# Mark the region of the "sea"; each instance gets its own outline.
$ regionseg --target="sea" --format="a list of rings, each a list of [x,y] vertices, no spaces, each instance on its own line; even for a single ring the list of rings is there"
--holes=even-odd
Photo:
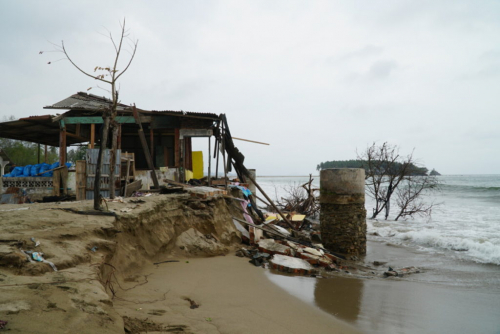
[[[413,266],[420,268],[422,272],[399,279],[360,279],[347,275],[331,279],[295,277],[271,271],[267,273],[269,279],[290,293],[324,311],[350,323],[365,333],[500,333],[500,174],[490,175],[438,175],[441,185],[438,190],[424,195],[423,201],[437,203],[430,217],[415,217],[394,221],[397,209],[393,203],[388,221],[382,214],[376,219],[369,219],[375,201],[366,195],[367,225],[367,254],[360,260],[368,267],[373,267],[373,261],[385,262],[394,268]],[[258,176],[257,182],[271,199],[286,197],[291,189],[309,181],[309,176]],[[313,187],[319,188],[319,176],[313,176]]]
[[[500,266],[500,174],[496,175],[444,175],[438,177],[441,183],[441,188],[431,194],[423,195],[425,201],[437,203],[430,217],[416,217],[394,221],[390,216],[387,221],[382,212],[377,219],[367,219],[367,229],[371,239],[416,248],[433,253],[445,253],[456,258],[481,263],[490,263]],[[287,197],[288,191],[309,181],[309,176],[286,177],[260,177],[256,180],[271,199]],[[367,193],[366,200],[367,217],[370,217],[375,202]],[[313,176],[313,187],[319,188],[319,176]],[[397,207],[392,204],[392,218],[396,216]]]

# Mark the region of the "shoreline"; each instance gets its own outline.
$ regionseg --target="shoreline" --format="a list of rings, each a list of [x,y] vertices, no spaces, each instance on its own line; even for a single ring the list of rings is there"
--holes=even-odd
[[[496,333],[500,330],[500,281],[497,266],[460,261],[430,254],[401,246],[391,245],[369,239],[367,255],[361,261],[365,266],[376,261],[389,261],[380,270],[390,265],[395,268],[404,265],[422,268],[422,273],[408,275],[402,278],[357,278],[353,275],[344,275],[321,279],[306,277],[293,277],[277,272],[267,272],[266,275],[270,281],[301,300],[354,326],[363,332],[372,333],[469,333],[473,332]]]

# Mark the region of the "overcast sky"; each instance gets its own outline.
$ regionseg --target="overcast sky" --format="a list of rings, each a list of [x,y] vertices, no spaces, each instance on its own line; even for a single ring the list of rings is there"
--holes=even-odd
[[[63,39],[70,55],[85,69],[91,71],[97,66],[110,66],[114,58],[112,45],[102,34],[119,32],[119,20],[125,17],[132,37],[139,40],[137,55],[129,70],[121,79],[121,101],[145,109],[226,113],[233,136],[270,143],[266,146],[240,142],[235,143],[246,157],[245,163],[248,168],[257,168],[257,175],[303,175],[315,172],[316,165],[322,161],[351,159],[372,142],[382,143],[386,141],[401,147],[402,153],[408,153],[415,147],[415,156],[429,169],[435,168],[443,174],[473,174],[500,173],[500,1],[455,0],[451,1],[355,1],[47,1],[0,1],[1,50],[0,55],[0,117],[13,115],[23,117],[51,113],[42,108],[92,86],[91,94],[104,95],[109,93],[96,87],[95,81],[81,74],[57,53],[46,52],[54,49],[50,42],[59,44]],[[198,148],[206,150],[205,140],[197,139]]]

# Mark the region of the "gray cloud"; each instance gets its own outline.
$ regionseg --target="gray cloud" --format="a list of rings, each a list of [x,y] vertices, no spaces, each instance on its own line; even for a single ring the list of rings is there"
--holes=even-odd
[[[396,62],[394,61],[377,61],[370,66],[369,72],[369,76],[373,78],[380,79],[382,79],[388,77],[391,73],[394,70],[398,67]]]
[[[500,124],[498,92],[500,29],[500,3],[486,0],[480,6],[473,0],[408,2],[375,0],[370,2],[352,1],[197,1],[169,2],[151,0],[146,3],[133,1],[76,1],[71,2],[26,0],[14,2],[3,1],[0,13],[0,29],[4,31],[0,56],[1,89],[0,116],[15,115],[19,117],[46,114],[42,107],[95,85],[94,81],[82,75],[67,62],[46,63],[58,55],[37,53],[52,48],[47,41],[65,41],[78,63],[87,69],[109,62],[113,56],[109,41],[97,32],[117,31],[119,19],[126,17],[131,33],[140,40],[136,59],[121,81],[121,100],[149,109],[168,109],[226,113],[234,136],[272,143],[269,147],[238,142],[249,168],[257,168],[259,174],[308,174],[320,161],[353,158],[356,150],[374,141],[389,141],[407,151],[415,147],[417,156],[442,173],[498,173],[500,157],[478,146],[500,146],[499,138],[489,135],[487,142],[482,134],[496,133],[495,125]],[[471,156],[475,163],[459,163]],[[94,88],[92,92],[102,95],[107,93]],[[205,142],[198,149],[205,150]]]

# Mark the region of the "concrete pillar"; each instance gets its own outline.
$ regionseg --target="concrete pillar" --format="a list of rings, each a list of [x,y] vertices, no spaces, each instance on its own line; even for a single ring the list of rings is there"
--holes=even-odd
[[[247,180],[248,184],[249,184],[248,189],[253,193],[251,194],[256,194],[256,187],[254,183],[248,179]],[[248,169],[250,175],[255,181],[256,179],[256,169]]]
[[[0,158],[0,176],[6,174],[5,171],[5,167],[8,163],[9,165],[9,161],[3,161],[1,157]]]
[[[322,242],[325,247],[331,251],[349,255],[360,255],[366,253],[366,220],[365,197],[365,173],[364,169],[344,168],[346,169],[326,169],[321,171],[320,178],[320,202],[321,208],[320,212],[321,232]]]

